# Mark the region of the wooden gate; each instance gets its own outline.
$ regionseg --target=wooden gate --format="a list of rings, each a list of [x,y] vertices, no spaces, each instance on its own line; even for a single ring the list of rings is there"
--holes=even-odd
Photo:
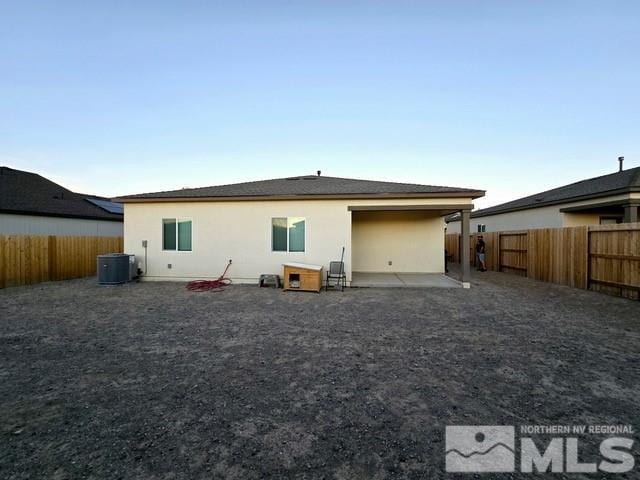
[[[527,237],[527,232],[506,232],[504,233],[499,233],[498,239],[499,249],[499,266],[498,270],[502,272],[513,273],[527,277],[528,254]]]
[[[621,225],[616,227],[611,226],[591,228],[588,233],[588,271],[587,280],[589,289],[632,299],[640,299],[640,256],[639,252],[640,240],[640,229],[636,226],[627,226]]]

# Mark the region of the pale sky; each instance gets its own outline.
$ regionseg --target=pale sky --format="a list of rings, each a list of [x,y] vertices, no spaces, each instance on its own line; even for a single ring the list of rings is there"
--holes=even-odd
[[[0,2],[0,165],[37,172],[77,191],[108,196],[314,173],[318,168],[326,175],[487,189],[487,196],[475,204],[484,207],[588,177],[617,171],[617,156],[625,155],[627,167],[640,166],[640,2],[474,1],[259,1],[143,2]]]

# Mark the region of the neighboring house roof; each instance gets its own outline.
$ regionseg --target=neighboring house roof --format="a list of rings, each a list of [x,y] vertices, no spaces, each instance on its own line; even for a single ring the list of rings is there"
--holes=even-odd
[[[113,212],[122,205],[118,205],[103,197],[75,193],[35,173],[18,170],[7,167],[0,167],[0,212],[5,213],[104,220],[123,221],[123,215]]]
[[[148,193],[124,196],[113,200],[125,202],[152,200],[159,201],[163,200],[204,199],[267,199],[307,197],[318,198],[333,198],[358,197],[362,198],[379,197],[403,197],[438,196],[471,197],[476,198],[484,195],[484,191],[472,189],[388,182],[341,178],[316,175],[308,176],[302,176],[215,186]]]
[[[86,200],[100,208],[110,213],[122,215],[124,214],[124,209],[123,204],[114,202],[108,199],[101,197],[87,197]]]
[[[501,204],[472,212],[470,217],[480,217],[552,205],[560,204],[633,192],[640,192],[640,166],[626,170],[588,179],[542,192]],[[448,218],[447,221],[455,221],[460,218],[456,215]]]

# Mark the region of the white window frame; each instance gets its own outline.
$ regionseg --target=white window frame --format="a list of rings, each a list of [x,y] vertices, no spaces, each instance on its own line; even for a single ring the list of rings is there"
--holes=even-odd
[[[163,217],[161,221],[162,221],[162,228],[161,238],[162,250],[164,252],[170,252],[182,254],[191,254],[194,250],[194,223],[192,218],[188,217]],[[187,221],[191,221],[191,250],[179,250],[178,237],[178,223]],[[164,220],[175,220],[176,224],[176,249],[164,249]]]
[[[307,239],[308,229],[308,218],[304,216],[296,216],[280,215],[278,216],[273,216],[271,217],[269,226],[271,234],[271,252],[277,254],[305,254],[307,251],[308,243],[307,245],[308,237]],[[289,219],[303,219],[305,223],[304,242],[304,251],[289,251]],[[286,250],[274,250],[273,227],[273,220],[283,218],[287,220],[287,232],[286,239],[287,245]]]

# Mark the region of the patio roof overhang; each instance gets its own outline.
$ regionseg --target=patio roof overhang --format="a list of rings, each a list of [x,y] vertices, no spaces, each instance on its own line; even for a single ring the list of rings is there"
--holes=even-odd
[[[470,211],[474,208],[473,204],[427,204],[425,205],[368,205],[348,206],[348,210],[353,212],[362,211],[372,212],[379,211],[377,212],[402,211],[429,211],[441,216],[449,215],[463,210]]]
[[[560,208],[560,212],[566,213],[579,212],[590,212],[594,211],[597,212],[601,210],[610,210],[618,208],[621,209],[628,206],[640,206],[640,199],[623,199],[623,200],[603,202],[569,207]]]
[[[559,212],[568,213],[593,213],[603,215],[608,215],[620,217],[622,214],[623,222],[628,223],[633,223],[638,221],[640,206],[640,199],[630,198],[615,201],[561,208]]]

